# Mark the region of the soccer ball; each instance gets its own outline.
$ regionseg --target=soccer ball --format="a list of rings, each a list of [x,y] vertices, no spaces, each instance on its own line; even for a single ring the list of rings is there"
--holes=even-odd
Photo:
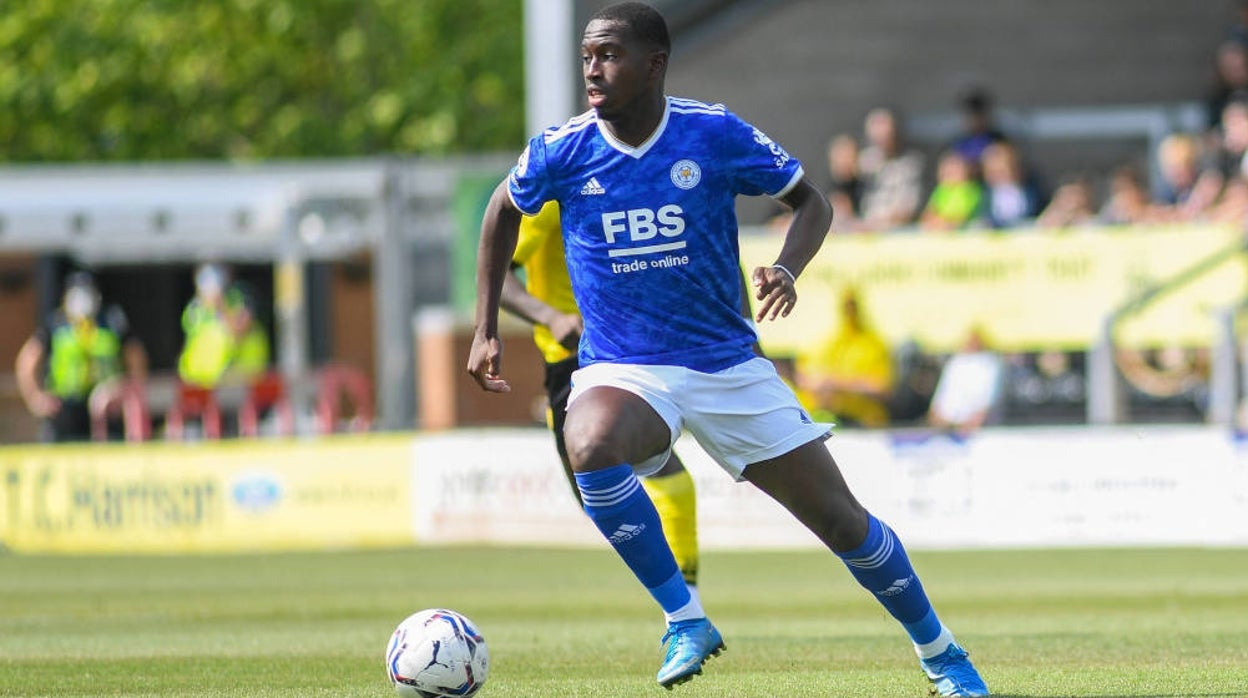
[[[473,622],[463,615],[451,610],[434,608],[423,610],[413,614],[401,622],[392,635],[386,650],[386,667],[388,676],[398,695],[404,698],[433,698],[474,696],[485,682],[489,665],[489,654],[483,637]]]

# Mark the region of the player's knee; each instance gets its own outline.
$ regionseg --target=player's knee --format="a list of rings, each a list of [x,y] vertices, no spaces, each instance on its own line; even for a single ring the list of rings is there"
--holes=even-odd
[[[571,421],[565,428],[565,444],[572,469],[576,472],[587,472],[601,469],[627,462],[624,446],[610,431],[597,424],[589,424],[579,427]]]

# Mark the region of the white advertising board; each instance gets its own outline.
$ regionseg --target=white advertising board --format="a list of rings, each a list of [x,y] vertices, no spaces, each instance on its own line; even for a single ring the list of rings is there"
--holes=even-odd
[[[902,534],[908,547],[916,549],[994,547],[1162,545],[1248,545],[1248,447],[1223,429],[1199,426],[991,429],[962,441],[918,432],[841,431],[827,443],[859,500]],[[487,429],[417,435],[414,448],[412,521],[416,542],[564,545],[601,545],[601,538],[575,504],[548,433],[539,429]],[[732,482],[687,434],[676,446],[697,482],[699,537],[704,549],[817,547],[820,543],[773,501],[747,483]]]

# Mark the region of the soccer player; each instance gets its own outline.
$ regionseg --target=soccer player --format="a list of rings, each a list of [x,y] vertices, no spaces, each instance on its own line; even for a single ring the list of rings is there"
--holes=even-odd
[[[502,291],[501,306],[534,325],[533,339],[545,359],[545,385],[550,409],[549,425],[554,435],[557,451],[574,495],[580,504],[580,494],[566,449],[563,432],[572,373],[579,367],[575,352],[584,326],[573,294],[564,256],[558,204],[551,200],[536,215],[524,217],[520,224],[518,241],[513,256],[513,268],[523,268],[526,278],[522,283],[515,273],[508,273]],[[671,452],[668,461],[653,475],[641,479],[641,484],[655,505],[666,538],[674,554],[684,579],[695,595],[699,562],[696,526],[696,499],[693,480],[675,453]]]
[[[778,259],[751,271],[760,322],[788,315],[797,300],[795,282],[821,245],[832,219],[829,204],[786,150],[721,106],[668,97],[663,88],[671,45],[664,19],[651,6],[632,2],[609,6],[593,16],[582,35],[582,66],[590,110],[533,138],[506,180],[498,186],[485,211],[478,261],[477,321],[467,369],[485,391],[506,392],[497,327],[499,300],[523,213],[536,213],[547,200],[559,201],[567,265],[585,326],[564,429],[568,452],[587,513],[666,614],[665,656],[656,678],[665,688],[688,680],[725,647],[720,634],[683,582],[654,512],[636,477],[661,465],[683,425],[730,476],[753,484],[778,501],[845,562],[853,576],[904,626],[936,691],[945,696],[984,696],[989,692],[963,650],[937,616],[896,534],[858,504],[825,446],[829,426],[812,423],[770,362],[753,354],[754,327],[739,314],[738,229],[733,204],[737,195],[771,195],[794,210]]]

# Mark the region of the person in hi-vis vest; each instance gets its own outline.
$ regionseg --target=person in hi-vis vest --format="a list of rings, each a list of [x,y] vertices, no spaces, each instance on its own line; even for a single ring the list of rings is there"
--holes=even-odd
[[[43,420],[41,439],[51,441],[79,441],[91,438],[91,423],[88,405],[93,391],[113,384],[125,377],[141,383],[147,378],[147,355],[141,343],[130,333],[128,319],[118,306],[102,307],[102,297],[93,277],[85,272],[75,272],[67,278],[61,304],[56,313],[25,342],[18,353],[15,369],[19,391],[29,411]]]

